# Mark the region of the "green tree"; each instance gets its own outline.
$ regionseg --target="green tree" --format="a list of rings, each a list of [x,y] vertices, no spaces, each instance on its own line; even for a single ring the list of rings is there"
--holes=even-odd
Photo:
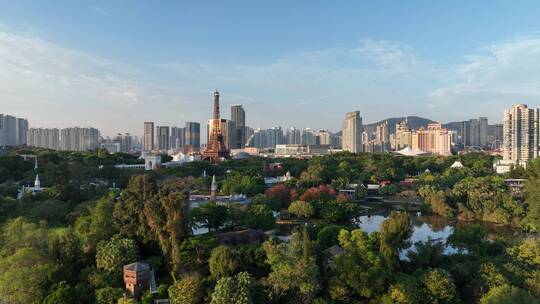
[[[133,298],[129,298],[123,297],[119,299],[118,298],[117,304],[138,304],[136,300]]]
[[[269,230],[275,227],[275,219],[272,210],[268,206],[260,204],[252,204],[248,206],[246,216],[244,217],[244,221],[247,226],[256,229]]]
[[[529,162],[527,166],[527,181],[525,185],[525,201],[528,210],[525,218],[523,221],[525,225],[534,231],[540,231],[540,159],[536,159]]]
[[[69,203],[67,202],[56,200],[44,200],[46,201],[41,201],[36,204],[26,212],[26,217],[33,222],[37,222],[41,220],[45,221],[51,225],[60,225],[66,222],[66,217],[70,210]]]
[[[516,261],[525,266],[531,268],[536,267],[540,267],[540,239],[537,237],[530,237],[524,239],[513,247],[508,248],[508,253],[515,258]]]
[[[56,285],[52,293],[51,293],[44,299],[43,304],[68,304],[75,303],[78,301],[77,297],[76,290],[71,288],[64,280]]]
[[[503,285],[508,284],[508,281],[502,272],[498,269],[497,265],[492,262],[486,262],[482,264],[481,263],[479,271],[481,277],[488,287],[491,288]]]
[[[410,245],[409,239],[412,235],[413,230],[408,213],[404,212],[398,212],[392,211],[389,217],[382,223],[380,233],[380,251],[386,259],[391,268],[395,268],[399,260],[399,254],[402,249],[407,249]]]
[[[417,278],[411,275],[401,274],[397,274],[395,281],[389,288],[387,293],[382,299],[381,303],[404,304],[417,304],[422,303],[422,296],[419,291],[419,284]]]
[[[41,303],[46,295],[46,288],[49,283],[50,278],[56,268],[38,249],[27,247],[18,249],[12,254],[0,259],[0,288],[0,302],[15,304],[28,304]]]
[[[182,278],[169,287],[168,291],[170,300],[172,304],[196,304],[201,303],[203,295],[202,282],[199,274],[195,273],[188,273],[190,274],[185,274]]]
[[[298,217],[307,219],[313,217],[315,214],[315,210],[313,206],[310,202],[302,201],[295,201],[290,204],[290,205],[288,209],[288,212],[297,216]]]
[[[157,186],[150,176],[146,175],[137,175],[131,177],[127,188],[122,192],[122,196],[115,205],[113,213],[114,226],[118,229],[121,234],[133,239],[136,239],[144,244],[147,244],[155,241],[155,234],[151,229],[148,223],[144,208],[149,201],[155,198],[157,191]]]
[[[80,274],[80,278],[85,284],[89,286],[93,289],[99,289],[107,287],[116,285],[118,283],[119,277],[117,273],[116,274],[91,266],[93,267],[87,267],[81,270]]]
[[[254,280],[248,272],[241,272],[233,277],[224,277],[219,280],[216,285],[213,293],[211,303],[214,304],[250,304],[254,303],[253,298],[253,291],[255,283]]]
[[[525,285],[535,296],[540,297],[540,240],[536,237],[528,237],[511,247],[506,249],[510,259],[506,266],[512,269],[518,277],[525,281]]]
[[[358,205],[347,200],[342,201],[338,199],[339,200],[331,200],[320,204],[316,209],[318,209],[319,217],[330,223],[337,223],[345,221],[357,215]]]
[[[317,242],[319,245],[320,249],[325,249],[335,245],[339,244],[338,236],[342,227],[335,225],[327,225],[320,230],[317,235]]]
[[[308,186],[316,186],[322,183],[323,183],[323,175],[325,168],[322,164],[316,163],[312,163],[314,164],[310,164],[306,171],[302,172],[300,176],[299,182],[303,185]]]
[[[115,205],[115,196],[111,194],[100,199],[93,208],[90,209],[90,214],[79,217],[75,223],[75,230],[78,237],[82,240],[85,252],[93,252],[95,249],[99,241],[110,238],[115,234],[119,232],[114,225],[112,216]]]
[[[444,191],[436,191],[428,194],[426,200],[430,206],[432,211],[436,214],[440,215],[448,219],[453,219],[455,210],[447,203],[446,196]]]
[[[423,274],[421,278],[423,289],[425,296],[429,303],[437,304],[454,303],[457,297],[456,292],[456,288],[453,279],[449,273],[445,270],[439,269],[432,269]]]
[[[415,243],[414,246],[415,250],[411,250],[407,252],[407,257],[411,265],[416,269],[420,269],[432,267],[438,267],[442,263],[444,255],[445,243],[428,238],[427,242],[420,241]]]
[[[228,175],[223,182],[222,187],[222,192],[229,195],[236,194],[244,194],[248,196],[252,196],[264,192],[266,187],[264,183],[264,179],[259,176],[253,176],[242,174],[239,172],[235,172]]]
[[[63,279],[67,281],[73,282],[77,280],[79,269],[83,267],[85,261],[85,257],[80,246],[80,241],[76,236],[72,228],[66,228],[63,232],[51,235],[49,239],[48,250],[49,256],[52,262],[58,266],[58,271],[56,274],[56,280]]]
[[[24,248],[35,248],[43,252],[46,251],[48,244],[48,233],[45,222],[41,222],[37,224],[29,222],[21,216],[7,222],[3,227],[0,239],[0,256],[13,254],[17,249]]]
[[[267,255],[267,263],[271,266],[271,271],[267,279],[267,283],[272,290],[273,294],[283,302],[292,303],[309,303],[313,299],[320,288],[319,273],[315,258],[310,250],[312,246],[311,242],[304,233],[304,238],[300,233],[296,232],[292,234],[290,243],[277,243],[271,240],[264,243],[263,247]]]
[[[238,268],[240,264],[239,258],[235,251],[231,247],[222,245],[213,249],[209,261],[209,267],[213,278],[218,279],[225,276],[229,276],[235,273]]]
[[[484,247],[484,242],[483,240],[486,234],[485,228],[479,225],[469,225],[471,226],[460,227],[456,227],[453,233],[447,238],[447,243],[461,250],[465,249],[471,254],[479,254]]]
[[[534,297],[529,293],[525,290],[513,286],[505,285],[490,288],[489,292],[482,296],[480,300],[480,304],[504,304],[525,303],[536,304],[540,303],[539,299]]]
[[[342,229],[339,235],[340,246],[344,249],[344,253],[337,256],[336,261],[336,268],[332,276],[329,281],[329,294],[333,300],[345,303],[349,303],[357,301],[374,301],[384,294],[390,276],[390,272],[384,258],[378,251],[378,245],[379,241],[376,233],[369,235],[360,229],[349,231]]]
[[[199,207],[193,208],[191,211],[192,222],[197,225],[208,228],[210,231],[214,231],[218,229],[222,226],[228,221],[230,217],[228,208],[224,206],[219,205],[215,202],[209,202]]]
[[[362,183],[358,183],[358,186],[356,188],[355,199],[362,199],[366,197],[367,193],[367,189]]]
[[[124,290],[121,288],[107,287],[96,290],[95,292],[96,304],[115,304],[117,303],[119,299],[123,298],[124,294]]]
[[[96,264],[98,268],[103,269],[112,273],[121,274],[123,265],[135,262],[139,259],[139,250],[135,242],[131,239],[125,238],[120,235],[116,235],[107,241],[103,241],[98,244],[96,256]]]
[[[379,193],[377,194],[387,197],[392,196],[398,193],[399,192],[399,188],[398,185],[394,184],[389,184],[379,188],[377,192]]]
[[[163,255],[169,258],[173,267],[173,271],[177,274],[180,270],[180,246],[183,240],[190,234],[189,227],[190,216],[189,215],[189,193],[187,187],[183,184],[181,180],[175,180],[159,186],[158,192],[155,198],[150,200],[144,205],[144,210],[150,229],[155,235]]]

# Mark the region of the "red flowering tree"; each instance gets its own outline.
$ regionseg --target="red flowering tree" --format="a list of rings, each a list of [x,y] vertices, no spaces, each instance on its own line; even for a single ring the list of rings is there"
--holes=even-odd
[[[337,195],[336,200],[339,202],[349,202],[350,200],[348,196],[345,194],[341,193]]]
[[[275,199],[279,201],[282,207],[286,207],[290,204],[291,200],[291,189],[285,185],[283,184],[277,184],[272,187],[266,190],[265,195],[270,199]]]
[[[300,200],[305,201],[316,201],[321,200],[325,201],[330,200],[335,198],[337,194],[334,188],[328,185],[321,185],[319,186],[310,188],[300,196]]]

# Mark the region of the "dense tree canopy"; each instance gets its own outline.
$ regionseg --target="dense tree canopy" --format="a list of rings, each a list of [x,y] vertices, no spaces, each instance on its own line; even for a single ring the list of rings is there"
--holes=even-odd
[[[119,303],[148,304],[157,299],[170,299],[172,303],[334,303],[401,303],[405,304],[450,303],[537,303],[540,296],[540,244],[538,236],[540,161],[529,162],[526,169],[515,168],[507,175],[496,175],[491,168],[495,157],[476,153],[448,156],[407,157],[386,153],[340,153],[308,159],[276,159],[255,157],[244,160],[229,160],[214,164],[197,160],[179,167],[148,171],[113,168],[118,163],[142,163],[136,155],[106,153],[102,150],[91,152],[62,152],[22,148],[0,158],[0,303]],[[135,261],[148,262],[154,271],[159,293],[151,294],[147,289],[137,300],[125,295],[121,274],[122,266]],[[190,203],[190,194],[208,195],[212,175],[217,177],[221,195],[245,193],[248,197],[245,204],[225,200]],[[38,172],[47,191],[38,195],[26,194],[19,201],[15,197],[19,186],[32,183]],[[415,240],[426,226],[417,226],[428,217],[431,229],[449,237],[411,243],[413,227]],[[266,234],[238,232],[238,238],[224,246],[218,233],[250,229],[264,229]],[[524,191],[510,190],[504,178],[526,178]],[[383,201],[374,201],[373,192],[366,196],[367,183],[385,185],[376,196],[384,196]],[[288,171],[292,177],[287,181],[266,187],[264,177],[284,176]],[[26,161],[17,154],[38,154],[39,168],[35,170],[31,161]],[[344,188],[350,189],[356,183],[356,195],[339,193]],[[414,210],[419,213],[393,212],[389,209]],[[363,226],[377,230],[369,234],[358,227]],[[455,161],[460,161],[464,168],[450,168]],[[379,226],[380,215],[386,219]]]
[[[120,235],[116,235],[107,241],[103,241],[98,244],[96,255],[96,264],[98,268],[114,273],[122,273],[122,266],[138,261],[139,255],[139,250],[135,242],[131,239],[125,238]]]

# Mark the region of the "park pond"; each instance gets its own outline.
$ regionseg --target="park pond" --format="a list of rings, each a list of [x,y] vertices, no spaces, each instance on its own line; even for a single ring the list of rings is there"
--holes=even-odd
[[[413,232],[410,239],[411,246],[401,252],[401,258],[404,259],[408,251],[416,249],[414,245],[417,242],[427,242],[429,239],[446,244],[447,239],[453,232],[456,227],[477,224],[482,225],[486,230],[488,240],[503,239],[519,239],[523,236],[519,230],[484,222],[473,223],[469,222],[451,221],[437,215],[427,214],[423,214],[420,212],[409,212],[413,228]],[[357,227],[368,233],[379,231],[383,222],[387,219],[393,209],[391,208],[385,208],[375,214],[367,215],[360,215],[352,220],[352,224]],[[299,223],[278,224],[275,231],[276,235],[283,240],[288,240],[292,231],[298,228]],[[194,227],[193,230],[194,235],[199,235],[208,233],[208,228]],[[450,254],[458,252],[457,248],[445,245],[445,254]]]
[[[445,243],[448,238],[453,232],[455,227],[459,227],[474,224],[482,225],[486,229],[488,241],[503,238],[508,239],[513,238],[518,239],[522,237],[521,232],[515,229],[483,222],[473,223],[469,222],[449,221],[438,215],[427,215],[420,212],[409,212],[413,228],[413,232],[410,241],[412,246],[404,250],[401,254],[401,259],[405,258],[407,252],[414,249],[414,243],[422,241],[425,242],[431,239],[440,242]],[[353,219],[353,225],[368,233],[379,231],[384,220],[387,219],[392,209],[386,209],[375,215],[363,215]],[[280,225],[278,229],[281,233],[288,234],[293,229],[295,225]],[[445,246],[445,254],[451,254],[457,252],[457,249],[450,246]]]
[[[460,227],[474,224],[478,224],[484,227],[487,233],[487,239],[492,240],[504,238],[522,238],[521,231],[512,228],[484,222],[473,223],[469,222],[450,221],[440,216],[431,214],[425,215],[420,212],[411,212],[409,213],[413,227],[413,232],[410,239],[411,247],[407,248],[400,254],[403,259],[407,252],[414,249],[414,243],[419,242],[425,242],[429,240],[434,240],[445,243],[456,227]],[[386,210],[380,214],[360,216],[354,220],[355,225],[368,233],[379,231],[383,222],[389,215],[391,210]],[[450,254],[458,252],[456,248],[447,245],[445,248],[445,254]]]

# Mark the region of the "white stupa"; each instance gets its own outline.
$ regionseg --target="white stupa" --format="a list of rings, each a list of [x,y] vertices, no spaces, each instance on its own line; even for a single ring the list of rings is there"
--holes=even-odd
[[[451,168],[464,168],[463,164],[459,161],[455,161],[450,167]]]
[[[40,179],[39,178],[39,174],[36,174],[33,187],[29,186],[23,186],[18,190],[17,199],[21,199],[24,195],[26,193],[32,193],[32,195],[35,195],[44,191],[46,188],[41,187]],[[35,166],[34,171],[38,169],[37,159],[37,155],[35,158]]]

